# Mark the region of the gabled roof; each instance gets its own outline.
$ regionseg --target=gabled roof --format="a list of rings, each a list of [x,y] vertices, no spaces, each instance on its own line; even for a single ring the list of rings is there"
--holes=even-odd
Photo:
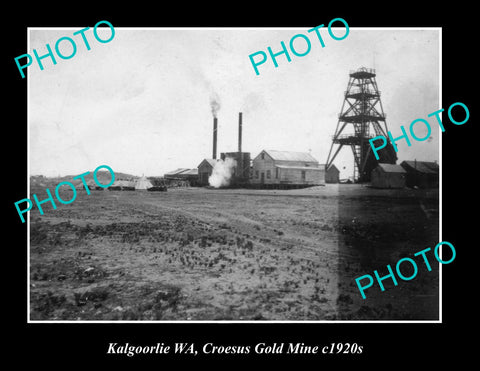
[[[324,171],[324,165],[319,167],[315,166],[306,166],[308,167],[300,166],[282,165],[275,165],[276,168],[287,169],[303,170],[308,171]]]
[[[405,167],[408,167],[422,173],[438,174],[439,172],[439,166],[438,164],[434,162],[418,161],[404,161],[400,164]]]
[[[333,164],[332,163],[328,169],[328,171],[335,170],[338,172],[339,172],[339,169]],[[325,165],[324,165],[325,167],[327,166]]]
[[[190,169],[184,168],[179,168],[177,169],[164,174],[165,175],[177,175],[186,171]]]
[[[213,168],[217,162],[219,160],[213,159],[207,159],[207,158],[203,160],[197,167],[198,168],[205,162],[206,162]]]
[[[187,169],[180,174],[182,175],[198,175],[198,168],[193,168],[195,169]]]
[[[263,152],[267,153],[273,160],[284,161],[292,161],[309,162],[313,162],[318,163],[318,161],[312,156],[309,153],[305,152],[282,151],[272,150],[263,150],[259,155]]]
[[[402,166],[393,164],[379,163],[378,166],[379,167],[385,172],[388,173],[406,173],[405,169]]]

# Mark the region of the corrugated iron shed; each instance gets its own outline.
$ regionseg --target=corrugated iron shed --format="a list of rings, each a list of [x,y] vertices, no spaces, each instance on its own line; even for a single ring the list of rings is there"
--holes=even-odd
[[[439,166],[438,164],[434,162],[418,161],[403,161],[402,164],[405,164],[419,172],[429,174],[437,174],[439,171]]]
[[[401,166],[399,165],[383,163],[379,163],[378,166],[379,167],[385,172],[392,173],[406,173],[405,169]]]
[[[304,167],[300,166],[279,165],[276,165],[274,166],[279,168],[286,169],[292,169],[301,170],[324,171],[324,165],[314,166],[308,166]]]
[[[187,169],[184,171],[180,173],[180,175],[185,176],[194,176],[198,175],[198,168],[193,168],[195,169]]]
[[[273,150],[264,150],[263,152],[267,153],[273,160],[282,161],[289,161],[310,162],[318,162],[315,158],[308,153],[304,152],[283,151]]]
[[[179,168],[177,169],[164,174],[166,176],[174,176],[182,173],[189,170],[188,168]]]

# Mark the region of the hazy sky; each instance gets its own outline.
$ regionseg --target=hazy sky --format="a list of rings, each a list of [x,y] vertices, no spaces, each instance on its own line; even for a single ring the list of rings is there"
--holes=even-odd
[[[112,42],[101,44],[95,40],[91,29],[86,34],[92,50],[87,51],[80,36],[72,36],[77,42],[77,54],[70,60],[57,59],[56,66],[45,58],[42,72],[35,63],[28,68],[29,90],[29,158],[30,174],[57,175],[76,175],[106,163],[116,171],[140,175],[160,175],[179,167],[193,168],[212,155],[212,116],[210,102],[212,98],[218,99],[220,106],[218,113],[218,153],[237,150],[238,112],[243,111],[243,149],[254,157],[263,149],[308,151],[322,163],[326,162],[347,85],[349,71],[363,66],[376,69],[378,84],[389,130],[400,136],[400,124],[407,128],[415,118],[427,118],[428,114],[440,108],[439,97],[439,29],[371,29],[351,28],[347,38],[339,41],[331,40],[326,30],[321,31],[326,46],[322,48],[315,35],[306,31],[316,25],[301,28],[211,29],[185,28],[181,29],[115,28],[116,34]],[[309,35],[312,45],[310,53],[302,58],[292,55],[290,64],[283,55],[277,58],[279,67],[275,69],[271,59],[259,66],[260,76],[256,75],[248,57],[252,53],[272,47],[273,51],[280,51],[280,40],[288,44],[291,37],[299,33]],[[432,125],[432,140],[421,142],[412,141],[412,147],[399,143],[399,159],[438,160],[439,128],[430,118]],[[47,42],[53,47],[57,39],[85,27],[79,24],[79,28],[29,29],[29,54],[35,47],[42,56]],[[341,178],[352,174],[353,157],[350,148],[344,148],[335,163],[341,171]],[[68,45],[63,45],[64,54],[68,54]]]

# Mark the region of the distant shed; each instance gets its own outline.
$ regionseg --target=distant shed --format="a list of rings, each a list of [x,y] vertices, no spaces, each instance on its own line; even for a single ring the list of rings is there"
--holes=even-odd
[[[325,177],[325,182],[328,183],[339,183],[340,179],[339,174],[340,176],[340,172],[336,166],[332,164],[327,170],[326,168]]]
[[[293,187],[320,185],[325,185],[325,165],[320,165],[317,160],[308,153],[302,152],[263,150],[253,160],[251,184],[255,185],[266,186]]]
[[[211,175],[212,175],[213,169],[217,161],[216,159],[204,159],[198,166],[198,179],[199,185],[205,186],[210,184],[208,180]]]
[[[177,180],[188,181],[190,185],[197,185],[198,183],[198,177],[199,177],[197,168],[192,169],[184,168],[180,168],[173,171],[164,174],[164,178],[170,180]]]
[[[198,180],[198,168],[193,168],[195,169],[189,169],[179,174],[181,178],[185,178],[184,179],[197,182]]]
[[[419,161],[413,160],[415,161],[403,161],[400,165],[405,169],[406,173],[406,185],[411,188],[415,187],[422,188],[437,188],[439,185],[439,167],[438,163],[434,162]]]
[[[164,174],[164,178],[167,179],[180,179],[180,174],[185,173],[183,172],[190,170],[187,168],[179,168],[177,169]]]
[[[404,188],[406,184],[406,171],[402,166],[398,165],[390,164],[380,163],[371,171],[371,186],[375,188]]]

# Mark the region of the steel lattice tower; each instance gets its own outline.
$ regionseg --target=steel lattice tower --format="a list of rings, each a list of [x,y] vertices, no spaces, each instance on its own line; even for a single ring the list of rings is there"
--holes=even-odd
[[[354,156],[354,180],[360,182],[369,181],[371,170],[376,166],[377,162],[395,164],[397,159],[396,153],[387,135],[386,116],[383,109],[375,77],[375,70],[363,67],[355,71],[350,71],[350,76],[341,111],[326,164],[327,171],[343,146],[350,146]],[[369,139],[381,135],[387,138],[387,145],[377,152],[380,159],[377,161],[370,146]],[[333,147],[337,147],[332,155]]]

